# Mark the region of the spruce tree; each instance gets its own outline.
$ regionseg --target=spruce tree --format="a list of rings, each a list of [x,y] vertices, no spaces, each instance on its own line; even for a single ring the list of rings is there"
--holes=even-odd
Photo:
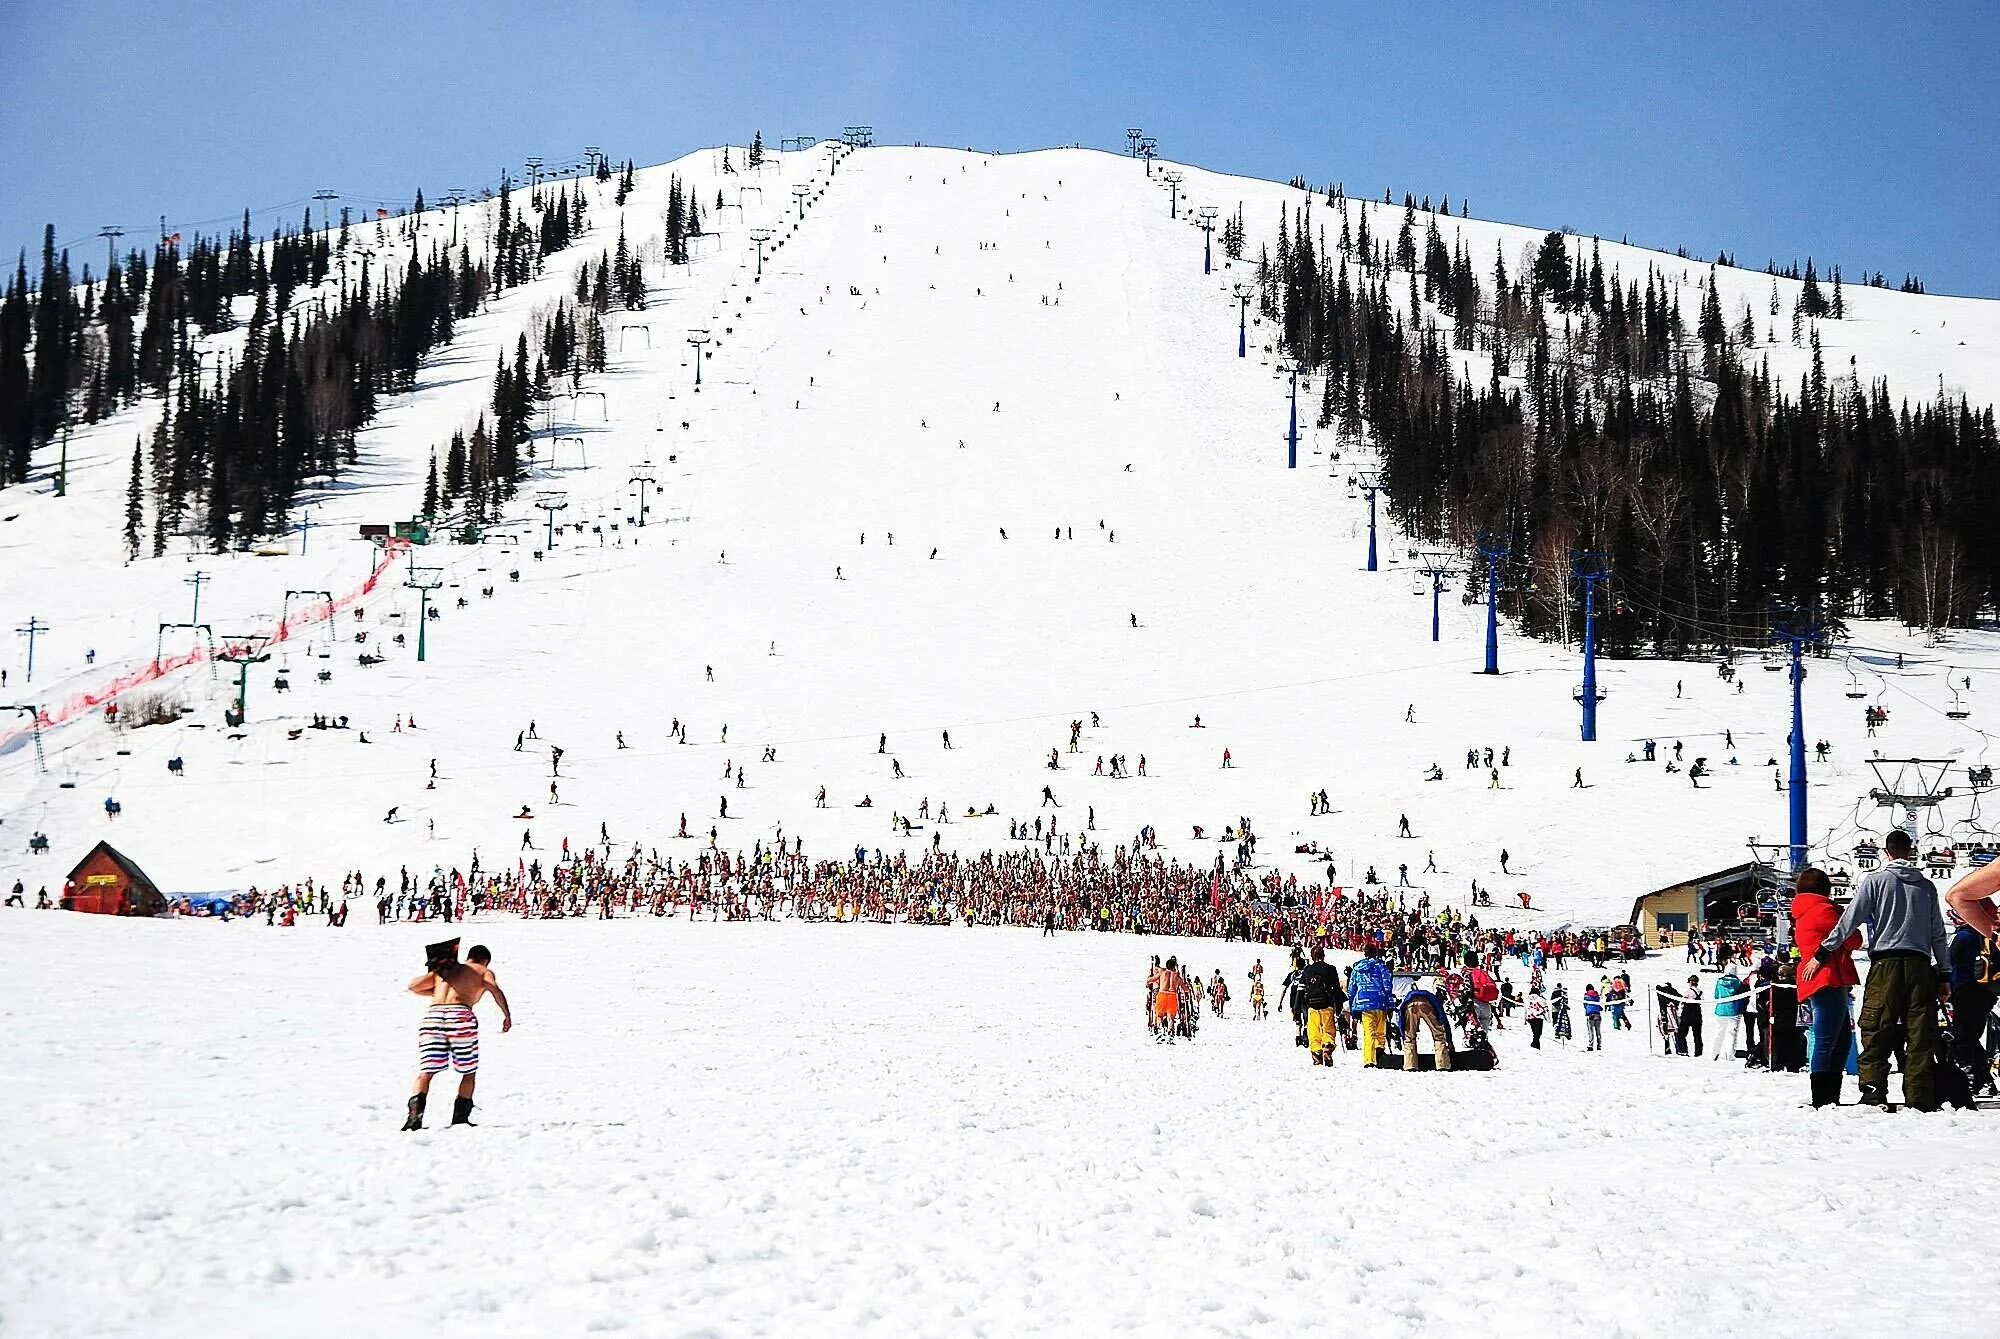
[[[142,442],[135,437],[126,501],[124,535],[127,563],[134,561],[139,556],[144,510],[144,482]]]
[[[448,499],[456,499],[464,494],[467,484],[467,454],[465,437],[462,431],[454,432],[448,447],[443,484],[443,496]]]
[[[1571,281],[1571,272],[1566,240],[1562,233],[1552,231],[1544,237],[1531,268],[1531,275],[1534,287],[1546,297],[1554,301],[1559,310],[1568,310]]]
[[[438,513],[440,500],[440,487],[438,465],[434,448],[430,455],[429,464],[421,513],[427,522],[433,521]]]
[[[1804,278],[1801,304],[1804,308],[1804,314],[1809,317],[1818,318],[1825,315],[1827,306],[1825,298],[1818,281],[1813,259],[1809,255]]]

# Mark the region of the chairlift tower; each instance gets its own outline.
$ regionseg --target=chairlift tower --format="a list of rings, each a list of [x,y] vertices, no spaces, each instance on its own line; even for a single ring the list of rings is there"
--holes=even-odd
[[[808,197],[811,193],[813,187],[804,183],[793,185],[791,192],[795,199],[798,209],[798,219],[802,222]]]
[[[1378,472],[1373,469],[1363,469],[1357,472],[1356,484],[1367,494],[1369,506],[1368,544],[1366,570],[1372,572],[1378,571],[1377,530],[1377,496],[1381,486]]]
[[[756,247],[756,272],[754,281],[761,281],[762,268],[764,261],[764,246],[773,238],[773,230],[767,227],[757,227],[749,230],[748,235]]]
[[[37,704],[15,703],[17,704],[0,704],[0,712],[25,712],[30,718],[30,730],[33,740],[37,774],[47,775],[46,761],[41,732],[42,714],[41,707]]]
[[[238,676],[236,706],[237,726],[247,722],[247,676],[250,665],[268,662],[271,657],[270,652],[255,653],[250,647],[257,638],[257,634],[246,634],[236,638],[225,636],[226,649],[216,654],[214,660],[237,666]]]
[[[1249,284],[1238,283],[1232,286],[1232,293],[1239,306],[1239,343],[1238,356],[1240,360],[1247,356],[1247,305],[1255,291]]]
[[[698,393],[701,386],[701,374],[704,357],[704,346],[711,342],[712,336],[708,329],[690,329],[685,341],[693,348],[696,375],[694,389]]]
[[[1581,740],[1593,743],[1597,737],[1597,710],[1601,695],[1596,681],[1595,592],[1598,584],[1609,579],[1611,569],[1608,555],[1597,552],[1581,552],[1573,556],[1573,573],[1585,586],[1584,666],[1582,683],[1578,696],[1582,711],[1581,724]]]
[[[1148,136],[1140,139],[1138,149],[1139,156],[1145,161],[1147,177],[1151,177],[1151,165],[1157,151],[1158,143],[1156,138]]]
[[[1212,236],[1214,228],[1214,221],[1219,211],[1214,205],[1203,205],[1196,209],[1198,225],[1204,233],[1204,275],[1212,273]]]
[[[107,275],[111,266],[115,264],[115,248],[117,240],[124,235],[125,230],[115,225],[107,225],[99,229],[98,235],[107,241]]]
[[[637,488],[639,496],[637,515],[637,523],[640,528],[644,528],[648,510],[645,490],[658,487],[652,463],[648,460],[635,468],[627,483]]]
[[[524,164],[529,174],[531,190],[538,188],[541,178],[544,159],[538,156],[532,156],[524,159]]]
[[[1914,758],[1900,759],[1870,758],[1868,762],[1879,783],[1868,793],[1877,806],[1891,810],[1893,823],[1908,832],[1914,842],[1919,835],[1920,814],[1932,810],[1954,794],[1955,788],[1942,784],[1955,760]],[[1898,808],[1903,812],[1899,822],[1894,815]]]
[[[215,639],[212,627],[206,623],[180,622],[162,622],[157,625],[155,655],[152,663],[157,667],[162,664],[164,652],[164,636],[167,631],[183,629],[199,632],[205,640],[208,650],[207,656],[212,678],[214,677]]]
[[[1824,638],[1824,627],[1814,614],[1801,611],[1784,611],[1774,621],[1773,640],[1786,643],[1789,650],[1791,709],[1788,790],[1792,869],[1796,871],[1806,865],[1808,839],[1808,789],[1803,722],[1802,689],[1806,673],[1803,657],[1806,646],[1818,644]]]
[[[1125,132],[1128,143],[1128,156],[1137,157],[1139,144],[1144,135],[1143,129],[1135,127],[1128,127]]]
[[[16,629],[17,634],[26,638],[27,644],[27,659],[24,683],[32,684],[35,642],[39,635],[48,631],[50,627],[36,616],[31,616],[27,623]]]
[[[1170,188],[1170,219],[1177,219],[1178,187],[1184,179],[1184,174],[1174,169],[1163,172],[1162,177],[1168,184]]]
[[[1287,469],[1295,469],[1297,462],[1298,424],[1297,403],[1300,368],[1297,360],[1289,357],[1280,361],[1277,369],[1280,376],[1289,375],[1290,381],[1289,397],[1288,452]]]
[[[1419,570],[1430,577],[1432,601],[1431,638],[1433,643],[1440,642],[1440,599],[1445,580],[1453,573],[1454,565],[1449,555],[1438,553],[1427,553],[1422,556]]]
[[[1508,555],[1508,547],[1503,543],[1488,537],[1481,540],[1478,550],[1487,567],[1486,593],[1487,597],[1487,617],[1484,674],[1498,675],[1497,597],[1499,581],[1499,565]]]
[[[314,606],[323,607],[331,618],[334,599],[332,591],[327,589],[287,589],[284,595],[279,623],[280,635],[285,636],[289,623],[289,611],[295,597],[315,597]]]
[[[553,551],[554,517],[556,512],[567,508],[566,492],[553,490],[538,493],[533,504],[536,508],[544,510],[547,522],[547,533],[545,549]]]
[[[426,639],[429,609],[428,604],[429,593],[443,584],[443,571],[441,567],[422,567],[412,564],[408,571],[404,585],[419,592],[420,600],[419,633],[417,648],[417,661],[422,664],[426,659],[427,644]]]
[[[190,620],[190,624],[200,624],[199,609],[202,585],[213,579],[204,571],[198,570],[182,583],[193,587],[193,606]]]

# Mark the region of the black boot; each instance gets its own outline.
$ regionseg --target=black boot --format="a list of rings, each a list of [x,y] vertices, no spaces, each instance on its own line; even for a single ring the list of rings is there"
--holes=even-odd
[[[1865,1084],[1861,1086],[1859,1101],[1860,1105],[1881,1107],[1887,1104],[1886,1087],[1872,1087]]]
[[[473,1124],[469,1118],[474,1105],[473,1099],[469,1097],[457,1097],[454,1102],[453,1114],[451,1122],[453,1126],[464,1125],[469,1126]]]
[[[1844,1076],[1838,1070],[1830,1073],[1813,1073],[1809,1075],[1812,1099],[1812,1105],[1815,1109],[1826,1106],[1838,1105]]]
[[[423,1116],[426,1104],[426,1093],[417,1093],[409,1097],[407,1107],[407,1118],[401,1130],[408,1131],[423,1129]]]

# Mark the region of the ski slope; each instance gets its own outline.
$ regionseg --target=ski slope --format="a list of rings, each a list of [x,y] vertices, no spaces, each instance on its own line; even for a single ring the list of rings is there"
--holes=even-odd
[[[1344,484],[1367,447],[1305,426],[1297,471],[1284,469],[1286,399],[1262,328],[1236,358],[1235,265],[1202,274],[1200,236],[1137,162],[1086,150],[1018,155],[824,146],[730,175],[709,149],[644,173],[621,217],[653,284],[648,310],[613,320],[611,369],[551,407],[532,480],[485,542],[384,555],[354,532],[416,511],[428,458],[484,408],[494,366],[616,238],[621,213],[599,186],[584,240],[469,322],[362,438],[360,466],[311,498],[314,527],[273,556],[191,552],[124,565],[119,535],[131,447],[158,409],[144,407],[73,437],[67,499],[38,484],[0,494],[7,688],[60,724],[0,723],[0,885],[48,886],[107,838],[173,893],[506,864],[599,836],[675,854],[803,837],[809,854],[1007,846],[1007,819],[1050,816],[1113,847],[1153,824],[1164,856],[1206,865],[1224,826],[1252,817],[1266,865],[1357,881],[1369,867],[1460,905],[1475,881],[1536,906],[1480,914],[1530,928],[1623,922],[1635,895],[1744,860],[1746,839],[1782,840],[1786,677],[1745,664],[1740,695],[1703,664],[1604,661],[1599,743],[1577,741],[1576,650],[1503,636],[1499,677],[1480,676],[1484,610],[1446,594],[1438,643],[1404,543],[1384,524],[1381,571],[1366,572],[1367,504]],[[867,926],[477,921],[522,1019],[504,1039],[490,1023],[478,1130],[398,1136],[422,926],[374,927],[362,905],[345,931],[0,913],[0,1133],[16,1168],[0,1227],[0,1332],[29,1334],[376,1333],[463,1315],[489,1333],[1283,1332],[1329,1319],[1389,1334],[1970,1333],[1970,1240],[1920,1229],[1978,1117],[1799,1116],[1804,1082],[1645,1056],[1640,1033],[1594,1058],[1501,1035],[1501,1070],[1443,1081],[1304,1066],[1284,1024],[1247,1022],[1248,946]],[[1860,626],[1808,680],[1815,855],[1836,862],[1887,818],[1867,800],[1869,750],[1987,762],[2000,646],[1984,631],[1932,646],[1893,627]],[[1997,304],[1847,288],[1851,320],[1821,325],[1829,368],[1994,399]],[[188,579],[202,572],[201,615],[223,640],[289,630],[249,672],[249,724],[224,728],[233,671],[200,661],[118,696],[186,704],[179,723],[113,730],[93,704],[155,657],[198,650]],[[1147,954],[1179,951],[1238,985],[1236,1016],[1171,1049],[1146,1042],[1136,1008]],[[1190,200],[1245,210],[1251,256],[1302,192],[1183,167]],[[669,173],[717,209],[689,267],[657,263]],[[375,229],[382,255],[492,223],[471,204]],[[1440,219],[1515,271],[1541,229]],[[1649,736],[1715,766],[1710,787],[1623,758]],[[1606,242],[1628,281],[1652,264],[1692,288],[1705,266]],[[1725,312],[1765,309],[1768,277],[1723,270]],[[413,561],[443,581],[419,664]],[[922,803],[999,814],[891,834]],[[1962,798],[1939,812],[1942,835],[1978,835],[1985,820]],[[1500,790],[1462,762],[1471,747],[1510,751]],[[1948,719],[1947,675],[1972,677],[1968,720]],[[1147,762],[1143,779],[1091,775],[1114,752]],[[32,685],[15,625],[43,619]],[[1968,1203],[1991,1197],[1990,1171],[1954,1170]],[[1795,379],[1810,355],[1781,342],[1772,369]],[[1894,714],[1868,739],[1855,690]],[[698,394],[686,333],[712,332]],[[1869,1270],[1842,1274],[1834,1246],[1860,1241]],[[563,493],[552,550],[536,497]],[[1402,208],[1375,205],[1370,230],[1394,234]],[[778,230],[757,275],[750,228]],[[651,465],[645,525],[632,479]]]
[[[274,628],[289,591],[326,591],[361,607],[295,627],[250,674],[249,728],[221,728],[232,673],[203,664],[167,677],[159,690],[195,709],[178,724],[115,732],[90,710],[43,734],[48,771],[38,775],[19,714],[0,764],[0,878],[52,883],[98,837],[111,835],[171,889],[240,888],[406,864],[418,870],[512,857],[527,804],[538,847],[597,836],[654,843],[716,821],[726,764],[749,764],[718,841],[744,849],[783,830],[823,852],[897,846],[888,819],[928,800],[1027,816],[1049,783],[1072,830],[1094,814],[1107,845],[1154,824],[1169,855],[1206,863],[1192,832],[1251,815],[1280,866],[1324,871],[1289,851],[1316,841],[1346,881],[1438,860],[1430,891],[1457,899],[1476,881],[1534,895],[1530,925],[1622,921],[1635,894],[1741,860],[1747,838],[1781,839],[1786,811],[1764,761],[1784,754],[1785,675],[1748,673],[1740,696],[1702,665],[1606,662],[1599,743],[1576,741],[1576,651],[1505,637],[1499,678],[1478,678],[1483,609],[1445,596],[1441,641],[1429,641],[1428,590],[1385,525],[1382,571],[1364,572],[1367,503],[1343,486],[1364,448],[1307,427],[1298,470],[1283,469],[1286,403],[1260,329],[1236,359],[1231,267],[1200,273],[1200,237],[1135,162],[1084,150],[1002,157],[931,149],[819,149],[726,177],[710,150],[645,174],[622,219],[636,247],[653,249],[669,170],[704,200],[736,190],[689,267],[667,268],[591,397],[554,402],[536,476],[483,546],[429,545],[414,558],[444,581],[423,665],[413,659],[416,600],[400,559],[365,598],[357,588],[382,557],[352,527],[414,512],[429,452],[483,409],[492,365],[617,234],[606,184],[584,240],[474,321],[364,438],[363,468],[314,502],[315,528],[283,556],[179,554],[121,565],[117,534],[132,421],[106,424],[72,443],[72,497],[8,493],[9,608],[45,619],[35,683],[6,690],[49,711],[151,661],[163,621],[192,621],[190,576],[205,571],[201,613],[223,638]],[[1983,633],[1928,647],[1892,628],[1864,627],[1808,680],[1808,734],[1835,746],[1813,773],[1814,836],[1836,855],[1873,824],[1867,751],[1983,758],[1984,716],[1947,721],[1946,673],[1981,675],[1994,650]],[[1996,305],[1855,289],[1840,337],[1869,342],[1867,369],[1914,356],[1903,322],[1951,321],[1990,370]],[[1190,200],[1243,198],[1252,224],[1299,191],[1188,171]],[[1713,787],[1621,760],[1646,736],[1711,759]],[[529,721],[567,751],[559,806],[548,812],[548,756],[512,747]],[[1535,230],[1454,220],[1478,246],[1529,247]],[[1501,791],[1461,763],[1473,746],[1512,750]],[[1854,682],[1896,712],[1881,740],[1864,740]],[[942,837],[974,852],[1005,841],[1002,823],[951,826]],[[1103,721],[1052,777],[1044,760],[1091,711]],[[1096,755],[1147,759],[1146,779],[1090,777]],[[315,712],[350,717],[354,730],[287,736]],[[714,335],[699,394],[684,333]],[[780,229],[758,279],[748,228]],[[563,491],[554,551],[535,498]],[[655,470],[642,529],[631,478],[644,461]],[[1606,245],[1619,265],[1693,265]],[[1323,786],[1334,812],[1308,820],[1305,793]],[[50,856],[26,858],[27,831],[49,834]],[[797,224],[791,185],[820,193]],[[1973,367],[1948,358],[1925,367],[1970,379]],[[169,628],[167,651],[200,639]]]

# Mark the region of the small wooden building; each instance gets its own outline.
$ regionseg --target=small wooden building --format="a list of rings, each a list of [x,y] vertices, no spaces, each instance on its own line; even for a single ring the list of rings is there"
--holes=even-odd
[[[1659,948],[1661,931],[1667,932],[1671,945],[1685,946],[1689,931],[1696,926],[1729,924],[1743,915],[1746,901],[1754,913],[1758,885],[1757,866],[1748,862],[1677,883],[1635,899],[1630,921],[1640,932],[1647,948]]]
[[[101,840],[69,874],[65,882],[60,904],[63,909],[98,914],[123,915],[155,915],[166,911],[167,900],[150,878],[133,861]]]

